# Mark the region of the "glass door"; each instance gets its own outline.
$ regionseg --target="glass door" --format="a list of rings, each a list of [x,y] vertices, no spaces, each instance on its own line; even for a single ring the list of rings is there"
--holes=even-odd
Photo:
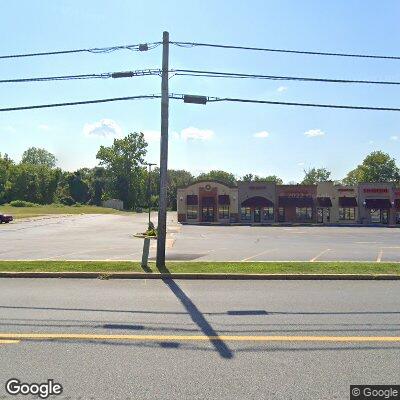
[[[317,223],[323,223],[324,221],[323,210],[324,212],[323,208],[317,208]]]
[[[254,222],[261,222],[261,209],[259,208],[254,208]]]
[[[382,224],[388,224],[389,217],[388,216],[388,210],[382,210],[381,213],[381,220]]]
[[[202,221],[205,222],[214,222],[214,207],[212,206],[203,206],[202,211]]]

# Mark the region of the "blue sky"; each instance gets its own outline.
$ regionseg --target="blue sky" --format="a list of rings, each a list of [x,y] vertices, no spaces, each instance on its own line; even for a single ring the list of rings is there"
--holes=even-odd
[[[77,0],[61,1],[41,0],[4,2],[0,19],[0,54],[131,44],[161,40],[163,30],[169,30],[171,40],[206,42],[321,51],[399,55],[400,23],[400,3],[396,1],[339,0],[332,2],[306,0],[302,1],[165,1]],[[200,106],[170,101],[170,168],[184,168],[196,173],[213,169],[229,170],[238,176],[251,172],[262,175],[276,174],[286,181],[302,179],[304,168],[316,166],[331,169],[334,179],[340,179],[372,150],[387,151],[400,162],[400,113],[319,109],[248,104],[217,103]],[[61,167],[71,170],[97,164],[95,156],[99,146],[112,144],[113,137],[133,131],[144,131],[149,141],[148,161],[158,162],[159,148],[160,105],[158,99],[7,113],[0,114],[0,153],[6,152],[17,161],[28,146],[43,147],[56,154]],[[400,61],[368,60],[235,51],[200,48],[185,49],[171,46],[170,67],[221,71],[349,79],[400,80]],[[171,77],[170,92],[288,101],[400,107],[399,87],[366,86],[247,80],[224,80],[188,77]],[[2,84],[0,88],[0,107],[37,104],[156,93],[160,92],[160,77],[139,77],[130,79],[74,81],[21,84]],[[145,53],[122,51],[100,55],[85,54],[0,60],[0,79],[53,75],[96,73],[161,67],[161,51],[161,47]]]

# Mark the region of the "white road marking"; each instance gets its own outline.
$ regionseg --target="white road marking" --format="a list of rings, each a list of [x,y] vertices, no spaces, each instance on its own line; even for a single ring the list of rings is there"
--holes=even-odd
[[[381,261],[383,254],[383,248],[379,251],[378,256],[376,262],[379,262],[377,263],[381,262]]]
[[[262,252],[251,256],[241,260],[241,262],[248,261],[254,258],[269,252],[276,250],[277,249],[269,249],[267,250],[266,250]]]
[[[321,256],[327,252],[331,250],[332,249],[327,249],[323,251],[316,255],[314,258],[310,259],[310,262],[314,262]]]

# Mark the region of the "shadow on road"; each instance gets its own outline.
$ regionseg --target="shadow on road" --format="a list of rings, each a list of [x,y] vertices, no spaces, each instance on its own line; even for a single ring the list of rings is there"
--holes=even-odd
[[[213,328],[201,312],[181,288],[172,278],[162,278],[162,280],[165,284],[172,292],[186,309],[192,320],[209,339],[222,358],[229,359],[233,358],[233,353],[228,347],[222,339],[220,339],[218,333]],[[163,274],[170,274],[170,271],[166,268],[159,268],[159,272]]]

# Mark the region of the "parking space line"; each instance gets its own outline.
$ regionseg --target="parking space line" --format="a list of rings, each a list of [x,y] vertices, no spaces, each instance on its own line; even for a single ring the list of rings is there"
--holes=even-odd
[[[5,344],[16,344],[20,343],[20,340],[1,340],[0,338],[0,345]]]
[[[321,256],[327,252],[331,250],[332,249],[327,249],[323,251],[316,255],[314,258],[310,259],[310,262],[314,262]]]
[[[378,254],[376,262],[380,263],[383,255],[383,248],[381,248]]]
[[[251,256],[241,260],[241,262],[249,261],[250,260],[254,258],[269,252],[276,250],[277,249],[270,249],[266,250],[262,252]]]

